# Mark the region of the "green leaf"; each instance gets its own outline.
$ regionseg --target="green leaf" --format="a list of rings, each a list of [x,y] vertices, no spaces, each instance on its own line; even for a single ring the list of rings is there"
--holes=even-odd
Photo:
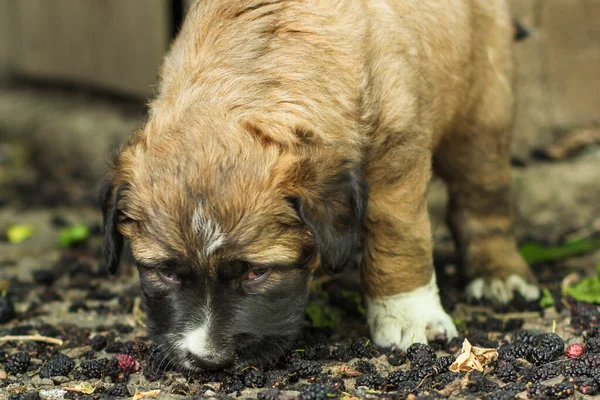
[[[554,306],[554,299],[549,289],[547,288],[542,288],[542,296],[540,300],[540,306],[543,308],[548,308]]]
[[[579,301],[589,303],[596,303],[600,304],[600,280],[596,277],[593,278],[589,277],[583,279],[573,286],[567,287],[563,289],[563,293],[572,297]]]
[[[76,224],[71,226],[63,228],[60,232],[58,241],[60,246],[64,248],[70,247],[78,243],[85,241],[89,236],[89,229],[86,225],[82,224]]]
[[[34,229],[32,225],[24,224],[17,224],[9,227],[6,233],[8,239],[10,243],[14,244],[18,244],[26,240],[32,236]]]
[[[341,321],[341,316],[339,310],[329,307],[329,306],[320,304],[316,302],[310,302],[306,308],[306,312],[311,320],[314,327],[320,328],[324,327],[328,327],[334,329],[338,327]]]
[[[456,327],[459,331],[466,329],[466,323],[464,320],[457,318],[453,318],[453,322]]]
[[[600,263],[598,263],[596,268],[597,270],[597,276],[584,278],[577,283],[575,285],[563,288],[563,294],[571,296],[577,300],[583,302],[600,304]]]
[[[557,246],[541,246],[535,243],[525,243],[520,248],[520,253],[529,264],[546,261],[556,261],[571,257],[582,255],[591,252],[600,248],[600,238],[586,238],[571,241]]]

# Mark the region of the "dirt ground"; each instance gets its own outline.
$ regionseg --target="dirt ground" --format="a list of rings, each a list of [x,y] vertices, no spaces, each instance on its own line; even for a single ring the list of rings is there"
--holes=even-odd
[[[573,372],[572,361],[564,355],[564,349],[549,362],[537,364],[525,355],[517,359],[506,358],[514,365],[514,377],[499,372],[499,359],[486,366],[483,373],[448,372],[449,365],[460,352],[465,336],[474,346],[497,350],[506,342],[518,343],[517,332],[556,333],[564,340],[564,348],[573,343],[585,344],[588,355],[600,365],[600,355],[594,355],[588,342],[599,334],[600,308],[593,306],[582,322],[580,317],[573,324],[571,312],[581,306],[561,294],[564,279],[575,281],[581,276],[592,275],[600,256],[598,252],[534,265],[543,286],[550,289],[555,304],[543,309],[538,302],[515,301],[508,308],[496,309],[484,304],[468,304],[461,291],[461,281],[450,252],[438,250],[437,265],[443,301],[459,327],[461,337],[449,344],[431,344],[438,357],[435,366],[419,365],[417,360],[406,361],[406,353],[378,349],[369,342],[355,270],[340,277],[318,277],[315,283],[304,336],[295,350],[285,355],[277,365],[239,370],[234,369],[218,374],[187,374],[168,370],[169,362],[157,353],[146,336],[143,315],[139,307],[139,289],[135,269],[127,262],[117,276],[110,276],[102,269],[101,252],[100,216],[97,207],[90,205],[66,208],[51,207],[53,190],[39,196],[21,188],[12,192],[12,196],[0,210],[0,233],[13,224],[30,224],[33,228],[33,236],[19,244],[10,244],[5,236],[0,242],[0,275],[2,288],[15,305],[15,315],[7,322],[0,325],[0,399],[116,398],[149,392],[145,398],[169,399],[176,398],[299,398],[454,398],[588,398],[582,392],[596,394],[599,384],[591,369],[580,373],[587,381]],[[58,245],[61,228],[80,223],[89,226],[90,237],[83,242],[66,249]],[[120,366],[112,371],[90,372],[92,360],[122,359],[124,354],[133,357],[133,367]],[[59,353],[72,359],[71,368],[53,377],[47,367]],[[62,340],[61,345],[17,339],[5,341],[2,337],[36,335]],[[30,357],[23,373],[14,373],[14,354],[25,351]],[[560,395],[538,387],[543,380],[550,387],[564,387]],[[564,368],[549,375],[544,368],[555,364]],[[98,345],[104,339],[108,346]]]

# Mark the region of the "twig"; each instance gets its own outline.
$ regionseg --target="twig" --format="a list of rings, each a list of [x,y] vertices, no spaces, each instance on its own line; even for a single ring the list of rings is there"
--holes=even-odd
[[[16,336],[9,335],[0,337],[0,342],[13,341],[29,341],[42,342],[59,345],[59,346],[63,344],[63,341],[60,339],[44,336],[38,335],[18,335]]]
[[[501,314],[502,313],[492,313],[492,316],[499,319],[506,320],[513,318],[521,318],[525,319],[530,318],[535,318],[540,316],[540,313],[537,311],[528,311],[524,312],[517,312]]]
[[[420,387],[425,381],[427,378],[431,377],[431,374],[427,374],[420,382],[415,388],[416,389]]]
[[[134,300],[133,311],[134,322],[138,324],[140,326],[146,328],[146,324],[144,321],[145,315],[141,307],[141,298],[137,296]]]

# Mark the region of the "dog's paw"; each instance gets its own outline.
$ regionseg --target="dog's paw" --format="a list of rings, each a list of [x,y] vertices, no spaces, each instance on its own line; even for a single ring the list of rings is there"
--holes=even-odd
[[[473,299],[480,300],[484,298],[496,303],[505,304],[509,302],[513,299],[515,290],[526,299],[530,301],[540,298],[540,290],[536,283],[529,283],[522,277],[513,274],[504,279],[498,278],[476,278],[467,285],[466,292],[468,298]]]
[[[457,335],[457,330],[449,315],[445,312],[440,302],[437,285],[434,276],[429,284],[410,292],[375,300],[367,300],[367,318],[373,342],[383,348],[396,347],[404,351],[413,343],[426,343],[430,340],[441,341],[449,340]]]

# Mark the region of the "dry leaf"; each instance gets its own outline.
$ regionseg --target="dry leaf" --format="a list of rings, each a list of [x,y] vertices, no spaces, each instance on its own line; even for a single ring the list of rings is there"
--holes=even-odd
[[[495,349],[490,349],[474,347],[466,338],[463,343],[462,351],[453,364],[449,368],[450,371],[455,372],[468,372],[473,370],[477,370],[483,372],[483,367],[493,361],[499,355]]]
[[[563,278],[563,279],[561,283],[561,287],[563,288],[572,286],[576,284],[577,282],[581,280],[581,275],[576,272],[572,272]]]
[[[80,383],[78,384],[74,387],[65,387],[64,389],[68,391],[81,393],[89,395],[94,393],[95,389],[91,384],[87,383],[83,382],[85,383]]]
[[[0,370],[0,379],[5,379],[7,378],[7,374],[5,370],[1,369]]]
[[[136,392],[134,396],[133,395],[133,400],[140,400],[146,397],[157,397],[160,393],[160,389],[155,389],[157,390],[153,390],[144,392]]]
[[[338,374],[344,376],[350,377],[354,377],[358,376],[362,374],[361,372],[348,366],[343,365],[338,367],[335,371]]]

